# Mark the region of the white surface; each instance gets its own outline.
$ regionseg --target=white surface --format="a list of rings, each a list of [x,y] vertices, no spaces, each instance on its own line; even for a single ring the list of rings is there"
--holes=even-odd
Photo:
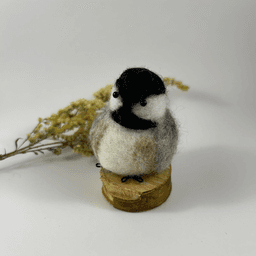
[[[256,171],[255,164],[256,154],[255,145],[256,111],[255,95],[256,47],[256,2],[247,0],[235,1],[220,0],[210,1],[197,0],[151,1],[50,1],[0,0],[0,66],[0,110],[0,153],[13,151],[15,138],[24,137],[36,126],[38,117],[47,117],[79,98],[91,99],[93,92],[112,82],[128,67],[143,66],[163,76],[171,76],[192,87],[187,94],[174,88],[170,89],[171,108],[180,125],[181,135],[179,151],[173,161],[173,190],[169,199],[161,206],[151,211],[140,213],[129,213],[116,210],[102,197],[99,170],[95,165],[95,159],[82,157],[67,150],[58,157],[49,152],[46,156],[20,155],[0,162],[0,256],[83,255],[213,255],[251,256],[256,254]]]

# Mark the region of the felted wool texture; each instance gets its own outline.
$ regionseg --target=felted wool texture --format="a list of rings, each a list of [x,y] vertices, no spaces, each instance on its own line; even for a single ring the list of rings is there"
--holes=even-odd
[[[178,130],[175,121],[167,107],[166,107],[164,115],[158,119],[158,123],[157,128],[145,130],[133,130],[124,128],[112,120],[110,114],[109,101],[101,111],[95,120],[90,131],[91,146],[102,167],[119,175],[135,175],[144,174],[156,171],[160,173],[170,166],[173,156],[176,152],[178,140]]]
[[[92,125],[89,136],[91,147],[103,168],[120,175],[138,175],[147,174],[153,172],[161,172],[168,168],[171,164],[173,156],[176,152],[178,140],[178,131],[176,123],[169,109],[169,101],[163,81],[155,73],[143,68],[133,68],[124,71],[113,86],[111,91],[110,98],[105,107],[100,110]]]
[[[170,103],[166,93],[164,94],[156,95],[152,95],[152,96],[147,98],[147,105],[146,107],[142,107],[138,104],[136,104],[133,108],[133,113],[139,117],[145,119],[153,121],[159,121],[161,118],[165,113],[166,108],[169,104]],[[118,90],[115,84],[114,84],[111,91],[111,96],[109,102],[109,107],[111,111],[115,111],[116,110],[122,106],[122,103],[120,99],[112,97],[113,92],[117,91]]]
[[[153,136],[147,131],[134,131],[123,127],[113,121],[110,116],[106,115],[105,119],[100,120],[96,128],[94,133],[98,135],[99,142],[96,142],[93,138],[92,143],[93,148],[97,153],[101,166],[108,170],[116,173],[122,175],[137,175],[145,173],[149,173],[156,169],[156,143]],[[94,147],[96,143],[98,143],[98,147]],[[104,126],[104,129],[101,128]]]

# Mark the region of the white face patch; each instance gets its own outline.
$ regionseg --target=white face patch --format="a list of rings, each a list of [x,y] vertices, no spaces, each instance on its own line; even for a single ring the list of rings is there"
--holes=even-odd
[[[169,103],[169,99],[167,95],[166,94],[163,94],[159,95],[155,95],[151,96],[146,99],[147,104],[144,107],[139,104],[136,104],[133,109],[133,113],[139,117],[143,119],[145,119],[155,121],[159,120],[164,115]]]
[[[114,98],[113,96],[113,92],[116,92],[114,91],[118,92],[117,87],[116,89],[116,85],[113,85],[110,97],[109,106],[111,111],[114,111],[118,109],[122,106],[122,100],[121,102],[120,97]]]

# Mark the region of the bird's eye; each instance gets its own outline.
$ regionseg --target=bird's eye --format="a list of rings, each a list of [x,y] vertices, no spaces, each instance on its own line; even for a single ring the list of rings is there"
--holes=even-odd
[[[116,98],[120,95],[119,94],[118,92],[113,92],[113,97]]]
[[[142,107],[146,106],[147,104],[148,103],[144,100],[145,101],[141,101],[140,104]]]

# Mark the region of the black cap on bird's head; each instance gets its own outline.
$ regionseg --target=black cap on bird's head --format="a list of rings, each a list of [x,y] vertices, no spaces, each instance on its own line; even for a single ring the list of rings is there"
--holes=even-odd
[[[166,91],[165,85],[160,77],[151,71],[145,68],[130,68],[126,69],[116,81],[116,86],[118,90],[121,97],[125,103],[137,103],[142,100],[143,100],[152,95],[164,94]]]
[[[112,99],[117,98],[119,99],[119,103],[115,103],[112,100],[114,108],[111,107],[111,116],[114,121],[124,127],[131,129],[143,130],[156,127],[157,123],[153,120],[147,119],[140,117],[134,113],[133,109],[138,103],[143,107],[147,105],[147,99],[151,96],[156,96],[161,95],[166,93],[166,89],[164,84],[161,78],[157,75],[151,71],[145,68],[129,68],[124,71],[116,81],[115,85]]]

